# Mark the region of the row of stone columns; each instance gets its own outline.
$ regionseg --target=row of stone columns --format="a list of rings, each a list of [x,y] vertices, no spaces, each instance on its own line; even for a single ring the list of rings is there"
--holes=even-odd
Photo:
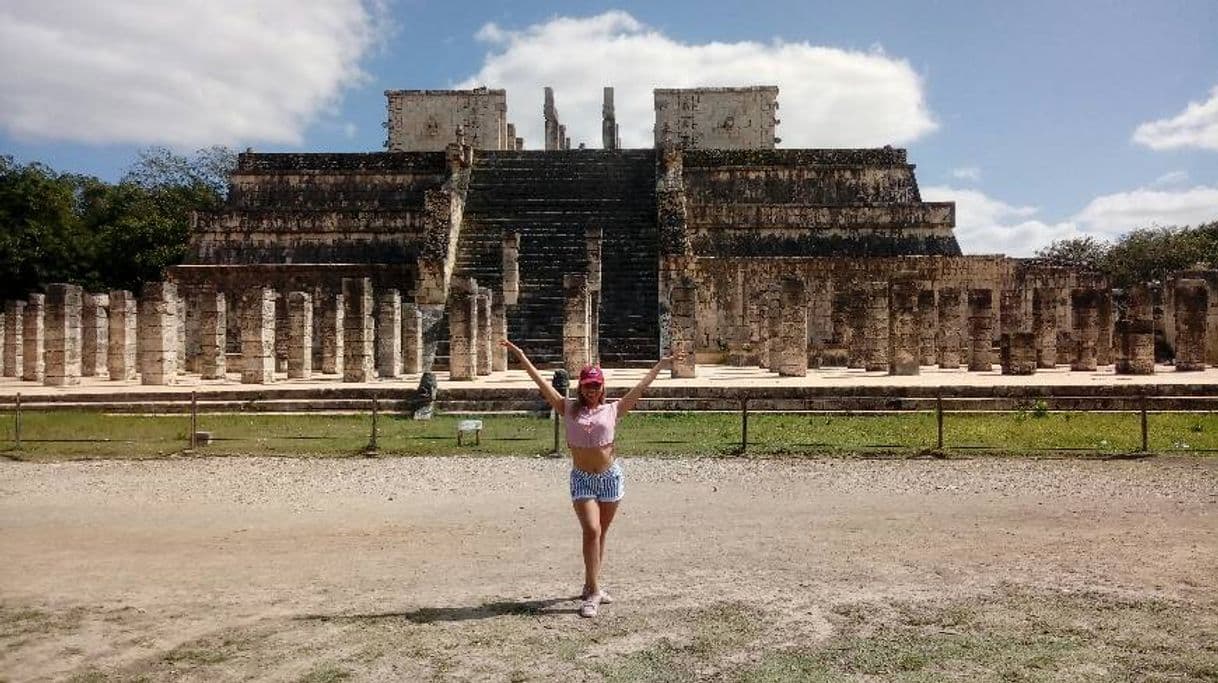
[[[460,381],[469,380],[507,369],[507,350],[497,344],[498,340],[507,338],[506,304],[503,293],[479,286],[475,278],[457,278],[451,286],[449,313],[449,353],[450,379]],[[410,333],[417,336],[417,332]]]

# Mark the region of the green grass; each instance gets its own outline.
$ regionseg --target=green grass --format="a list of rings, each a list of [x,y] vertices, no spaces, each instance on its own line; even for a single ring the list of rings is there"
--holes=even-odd
[[[92,412],[22,412],[22,449],[15,449],[13,413],[0,413],[0,453],[16,459],[43,460],[86,458],[155,458],[179,453],[188,447],[189,417],[184,415],[121,415]],[[1136,413],[1023,412],[946,415],[944,432],[945,444],[953,452],[1044,452],[1056,449],[1108,455],[1132,452],[1140,446],[1140,419]],[[934,448],[936,441],[936,421],[931,413],[866,414],[830,414],[750,413],[748,453],[756,455],[801,455],[887,452],[910,454]],[[202,455],[343,456],[361,454],[370,441],[370,415],[203,414],[198,417],[198,429],[211,432],[217,440],[199,450]],[[554,424],[547,419],[524,416],[486,416],[479,445],[456,446],[456,424],[469,416],[440,415],[429,421],[416,421],[404,416],[383,413],[378,419],[378,448],[382,455],[538,455],[552,450]],[[737,413],[639,413],[629,416],[619,429],[618,452],[624,455],[711,456],[737,453],[741,437],[741,416]],[[1150,446],[1154,452],[1204,452],[1218,449],[1218,413],[1162,413],[1149,416]]]

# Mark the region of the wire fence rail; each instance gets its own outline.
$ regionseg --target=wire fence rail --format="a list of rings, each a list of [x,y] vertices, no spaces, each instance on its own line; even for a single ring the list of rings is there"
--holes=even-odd
[[[690,411],[664,409],[675,404],[671,398],[644,400],[619,433],[618,449],[625,454],[716,455],[870,452],[947,455],[980,452],[1038,452],[1140,455],[1175,452],[1218,453],[1218,414],[1213,396],[1154,395],[1099,397],[1044,396],[1016,402],[941,393],[928,400],[902,402],[875,395],[870,403],[857,396],[822,396],[780,403],[761,397],[740,397],[734,410]],[[193,393],[189,398],[162,400],[146,412],[139,412],[144,403],[111,400],[93,405],[54,406],[16,396],[0,401],[0,409],[10,414],[0,431],[0,451],[11,457],[151,457],[180,454],[375,455],[382,453],[439,455],[460,453],[511,454],[561,453],[563,447],[559,422],[544,410],[434,412],[429,420],[416,420],[402,402],[376,398],[342,400],[340,409],[285,410],[272,399],[250,399],[233,411],[228,403],[221,410]]]

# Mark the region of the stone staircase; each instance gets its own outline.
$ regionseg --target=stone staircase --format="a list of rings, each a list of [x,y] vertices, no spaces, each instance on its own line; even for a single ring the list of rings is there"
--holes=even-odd
[[[498,289],[502,280],[502,238],[510,230],[522,235],[519,254],[520,292],[518,304],[508,310],[509,334],[539,366],[561,363],[563,319],[562,275],[587,272],[585,228],[599,226],[602,230],[602,288],[599,331],[601,359],[607,365],[620,365],[658,358],[657,273],[658,256],[655,196],[655,159],[653,150],[572,150],[568,151],[488,151],[476,153],[457,253],[456,275],[476,278],[480,285]],[[440,344],[440,356],[447,354],[447,344]]]

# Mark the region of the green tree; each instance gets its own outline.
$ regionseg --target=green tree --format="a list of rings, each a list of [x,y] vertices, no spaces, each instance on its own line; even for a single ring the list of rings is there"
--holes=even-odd
[[[1099,268],[1109,248],[1108,244],[1090,236],[1057,240],[1036,252],[1035,256],[1053,263],[1057,265],[1079,267]]]

